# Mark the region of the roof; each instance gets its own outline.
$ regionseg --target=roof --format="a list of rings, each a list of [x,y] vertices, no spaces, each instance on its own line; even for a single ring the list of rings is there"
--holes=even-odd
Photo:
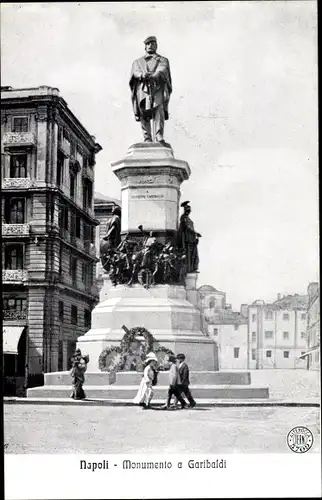
[[[272,304],[271,305],[275,309],[307,309],[308,303],[308,297],[309,296],[305,295],[293,294],[295,295],[288,295],[276,301]]]
[[[224,294],[224,292],[222,292],[214,288],[213,286],[209,285],[202,285],[202,286],[198,288],[198,292],[203,292],[201,293],[210,292],[216,292],[222,294]]]
[[[104,195],[98,192],[95,192],[94,195],[94,204],[101,204],[112,203],[118,205],[120,208],[121,206],[121,201],[116,199],[115,198]]]

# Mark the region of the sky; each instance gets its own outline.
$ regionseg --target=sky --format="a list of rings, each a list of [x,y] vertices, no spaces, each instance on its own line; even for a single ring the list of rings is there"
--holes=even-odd
[[[158,52],[169,59],[173,83],[173,92],[169,105],[170,118],[165,127],[165,140],[171,144],[176,157],[189,163],[193,174],[181,187],[181,200],[190,200],[195,229],[202,234],[199,245],[200,267],[198,286],[209,284],[227,293],[227,301],[235,308],[258,299],[269,302],[277,299],[277,294],[305,293],[309,282],[318,281],[318,178],[317,23],[316,2],[297,1],[217,2],[111,2],[2,4],[1,41],[1,83],[15,88],[45,85],[57,87],[73,112],[104,149],[97,156],[95,190],[120,200],[120,183],[111,170],[110,163],[124,157],[130,145],[141,141],[141,131],[133,116],[128,83],[132,61],[145,54],[143,40],[153,34],[158,38]]]

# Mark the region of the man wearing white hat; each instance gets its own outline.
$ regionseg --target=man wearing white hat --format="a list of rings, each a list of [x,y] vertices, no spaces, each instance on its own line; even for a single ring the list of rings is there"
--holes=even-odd
[[[150,404],[154,394],[153,386],[157,384],[157,373],[156,368],[158,360],[155,353],[151,352],[147,354],[145,361],[146,366],[144,370],[143,375],[137,394],[132,402],[143,407],[143,409],[147,409],[151,408]]]

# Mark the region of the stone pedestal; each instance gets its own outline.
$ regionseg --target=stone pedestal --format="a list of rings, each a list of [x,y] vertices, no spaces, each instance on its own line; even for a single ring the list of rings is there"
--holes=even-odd
[[[180,196],[180,186],[183,181],[188,179],[190,175],[190,168],[187,162],[175,158],[171,148],[161,146],[157,143],[140,143],[130,147],[125,158],[112,164],[113,173],[121,180],[122,218],[122,234],[129,233],[134,234],[139,232],[138,226],[142,225],[145,231],[154,231],[156,237],[171,237],[176,231],[178,227],[178,211]]]
[[[155,338],[157,343],[177,353],[182,352],[186,354],[191,370],[218,370],[216,359],[216,347],[215,342],[202,332],[200,311],[187,301],[185,288],[181,286],[157,285],[147,289],[138,284],[131,287],[120,285],[106,290],[108,298],[99,303],[92,312],[92,328],[83,336],[78,338],[77,347],[90,356],[90,361],[88,367],[88,372],[99,372],[98,358],[104,348],[119,345],[124,334],[123,325],[130,329],[139,326],[145,327]]]
[[[134,327],[144,327],[154,336],[158,344],[171,350],[175,353],[184,352],[191,370],[218,370],[216,343],[202,329],[200,312],[197,308],[196,273],[187,275],[186,286],[160,285],[152,286],[148,289],[138,284],[132,286],[120,285],[113,287],[106,276],[100,294],[100,302],[92,312],[92,329],[78,340],[78,347],[90,356],[88,372],[99,372],[98,358],[104,348],[118,346],[124,334],[123,325],[130,329]],[[171,147],[164,147],[157,143],[139,143],[130,147],[125,158],[112,164],[113,173],[121,180],[122,196],[122,235],[128,234],[133,238],[143,238],[138,226],[142,225],[144,232],[153,231],[155,236],[162,242],[175,238],[178,227],[180,190],[181,183],[190,177],[189,163],[175,158]]]

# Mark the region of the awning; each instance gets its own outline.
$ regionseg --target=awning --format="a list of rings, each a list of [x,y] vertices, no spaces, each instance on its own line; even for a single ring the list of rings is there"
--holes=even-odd
[[[26,326],[18,327],[9,327],[5,326],[7,327],[3,327],[3,354],[18,354],[18,344],[22,333],[25,327]]]
[[[311,349],[300,356],[299,355],[299,359],[300,359],[304,358],[312,353],[316,352],[320,350],[320,345],[318,345],[311,348]]]

